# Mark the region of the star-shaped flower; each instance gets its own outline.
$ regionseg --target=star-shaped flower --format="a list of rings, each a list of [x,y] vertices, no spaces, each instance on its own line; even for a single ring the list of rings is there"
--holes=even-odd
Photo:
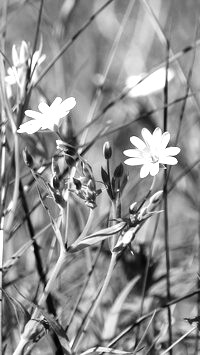
[[[63,119],[76,104],[75,98],[71,97],[63,101],[60,97],[57,97],[49,107],[46,102],[41,102],[38,107],[40,112],[35,111],[31,110],[26,110],[25,113],[26,116],[33,118],[34,119],[20,125],[20,126],[17,132],[20,133],[25,133],[32,134],[40,130],[44,130],[48,129],[52,131],[57,130],[62,123]]]
[[[128,149],[123,152],[130,159],[125,160],[125,164],[135,166],[142,165],[140,172],[140,177],[143,178],[147,176],[150,172],[150,176],[154,176],[158,174],[160,164],[176,165],[178,161],[174,156],[175,156],[180,152],[180,148],[176,147],[167,147],[170,139],[170,132],[165,132],[162,134],[161,128],[156,128],[152,134],[151,134],[149,130],[145,128],[143,128],[141,133],[144,141],[139,138],[135,136],[130,137],[130,141],[137,149]]]

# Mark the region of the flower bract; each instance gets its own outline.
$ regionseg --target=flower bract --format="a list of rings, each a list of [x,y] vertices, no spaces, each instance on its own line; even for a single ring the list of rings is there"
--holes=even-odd
[[[180,148],[176,147],[167,147],[170,139],[170,132],[165,132],[162,134],[161,128],[156,128],[152,134],[147,128],[143,128],[141,133],[143,138],[143,140],[135,136],[130,137],[130,141],[137,149],[129,149],[122,152],[129,157],[125,162],[125,164],[133,166],[142,165],[140,172],[140,177],[143,178],[149,174],[152,176],[158,175],[160,165],[176,165],[178,161],[174,156],[175,156],[180,152]]]
[[[17,133],[25,133],[32,134],[40,130],[44,130],[48,129],[52,131],[57,130],[62,123],[63,119],[76,104],[75,98],[71,97],[63,101],[60,97],[57,97],[50,106],[46,102],[41,102],[38,107],[40,112],[35,111],[31,110],[26,110],[25,115],[34,119],[24,123],[19,127]]]

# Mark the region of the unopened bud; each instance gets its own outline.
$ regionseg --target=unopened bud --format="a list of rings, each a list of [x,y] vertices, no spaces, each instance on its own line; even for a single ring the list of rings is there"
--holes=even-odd
[[[150,213],[153,211],[154,211],[155,207],[158,205],[161,200],[163,194],[163,190],[159,190],[161,191],[158,191],[150,198],[149,203],[147,207],[147,212]]]
[[[89,179],[91,179],[92,175],[93,175],[92,173],[92,169],[88,163],[82,162],[82,167],[83,175]]]
[[[103,150],[103,154],[106,160],[110,159],[112,155],[112,149],[109,142],[108,141],[104,143]]]
[[[123,174],[124,170],[123,165],[121,162],[116,168],[114,172],[114,177],[117,178],[121,178]]]
[[[53,193],[54,198],[56,203],[59,205],[63,208],[65,208],[67,204],[67,203],[63,197],[62,196],[62,195],[55,193]]]
[[[33,168],[33,163],[34,165],[33,159],[26,146],[25,149],[23,151],[23,158],[26,165],[27,166],[31,169]]]
[[[58,177],[56,176],[57,175],[53,176],[53,182],[52,180],[53,187],[57,190],[58,190],[60,186],[60,182]]]
[[[52,159],[52,171],[53,175],[59,175],[60,171],[57,159],[54,157]]]
[[[160,190],[158,191],[151,197],[149,201],[148,210],[151,209],[153,209],[160,201],[163,194],[163,190]]]
[[[131,214],[135,214],[137,211],[137,202],[135,202],[131,204],[129,208],[129,213]]]
[[[96,187],[94,181],[91,179],[90,179],[87,184],[87,186],[91,191],[95,191],[96,189]]]
[[[82,184],[80,180],[76,178],[73,178],[73,181],[75,185],[77,190],[81,190],[82,186]]]

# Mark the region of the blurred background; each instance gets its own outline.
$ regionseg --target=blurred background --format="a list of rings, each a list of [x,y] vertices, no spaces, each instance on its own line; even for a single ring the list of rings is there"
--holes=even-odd
[[[199,24],[200,0],[134,0],[113,0],[75,40],[37,85],[40,90],[34,90],[29,103],[29,108],[36,109],[43,93],[51,103],[57,95],[64,99],[73,95],[78,103],[71,114],[73,133],[77,138],[77,142],[81,142],[80,130],[93,118],[101,114],[98,120],[91,124],[85,136],[86,143],[95,138],[95,143],[86,156],[93,169],[97,182],[101,179],[100,171],[105,162],[102,152],[103,143],[109,139],[113,149],[112,170],[124,159],[123,150],[131,148],[130,136],[135,135],[141,137],[141,129],[145,127],[152,131],[158,126],[163,130],[163,113],[166,58],[170,57],[168,80],[168,120],[167,129],[171,135],[171,145],[180,146],[179,164],[172,168],[169,179],[169,207],[169,234],[171,270],[172,297],[177,297],[192,290],[198,282],[197,274],[199,270],[199,216],[200,206],[199,187],[200,131],[199,127],[200,109],[200,75]],[[39,38],[43,43],[43,52],[47,57],[41,68],[46,67],[62,48],[106,1],[100,0],[45,0]],[[20,0],[9,0],[6,33],[6,55],[11,62],[11,50],[14,43],[19,46],[23,39],[33,46],[40,1]],[[112,296],[108,295],[106,306],[110,303],[124,286],[136,275],[143,275],[151,242],[156,218],[151,218],[138,234],[135,243],[135,254],[125,253],[121,261],[118,275],[113,282]],[[154,306],[162,303],[166,298],[164,275],[165,266],[163,220],[161,215],[153,248],[150,277],[148,286],[150,295],[154,300]],[[151,177],[139,180],[139,168],[125,166],[125,170],[129,175],[129,181],[123,197],[122,215],[126,215],[129,204],[140,199],[144,196],[151,184]],[[196,315],[198,310],[193,298],[175,307],[174,314],[174,326],[179,336],[190,326],[182,318]],[[24,137],[21,145],[28,145],[30,152],[37,157],[36,147],[45,161],[53,155],[56,147],[54,135],[48,132],[43,139],[42,153],[39,141]],[[138,308],[137,301],[140,297],[140,284],[134,306],[133,297],[126,305],[121,319],[122,327],[134,318]],[[65,278],[69,278],[72,285],[79,284],[82,272],[80,259],[72,264],[72,271],[61,277],[61,283],[65,284]],[[33,222],[38,230],[47,223],[47,218],[41,208],[35,211],[32,217]],[[98,199],[96,226],[100,222],[103,209],[108,210],[108,198],[103,194]],[[194,340],[190,339],[181,345],[178,354],[190,354],[190,344]],[[33,260],[28,253],[25,262],[31,274],[30,279],[33,280]],[[68,305],[73,302],[74,287],[70,292],[63,287],[62,292],[67,294]],[[163,187],[163,174],[160,173],[156,182],[156,190]],[[130,90],[143,76],[155,72],[145,80]],[[26,237],[19,230],[17,244]],[[31,192],[30,205],[35,202],[35,193]],[[130,89],[123,99],[119,99],[126,88]],[[107,260],[106,254],[102,257],[99,267]],[[63,125],[63,136],[67,135],[67,125]],[[159,322],[165,322],[159,319],[155,325],[158,332]],[[171,45],[167,52],[167,39]],[[72,274],[75,268],[77,272],[76,277]],[[177,100],[186,96],[190,95],[184,100]],[[180,54],[175,61],[175,53]],[[192,45],[192,50],[185,51]],[[74,218],[71,229],[76,222]],[[182,176],[175,185],[176,179]],[[103,133],[101,138],[97,132]],[[27,293],[31,292],[31,284]],[[60,303],[63,300],[60,293]],[[87,212],[82,213],[87,217]]]

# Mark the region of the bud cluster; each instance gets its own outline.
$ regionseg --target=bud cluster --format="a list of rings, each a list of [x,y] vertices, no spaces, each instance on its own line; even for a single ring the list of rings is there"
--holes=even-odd
[[[91,166],[84,160],[82,159],[81,163],[82,169],[82,174],[83,175],[78,178],[73,178],[74,187],[75,188],[71,190],[76,193],[85,203],[89,208],[94,209],[96,206],[96,197],[101,193],[101,189],[97,190],[95,181]]]

